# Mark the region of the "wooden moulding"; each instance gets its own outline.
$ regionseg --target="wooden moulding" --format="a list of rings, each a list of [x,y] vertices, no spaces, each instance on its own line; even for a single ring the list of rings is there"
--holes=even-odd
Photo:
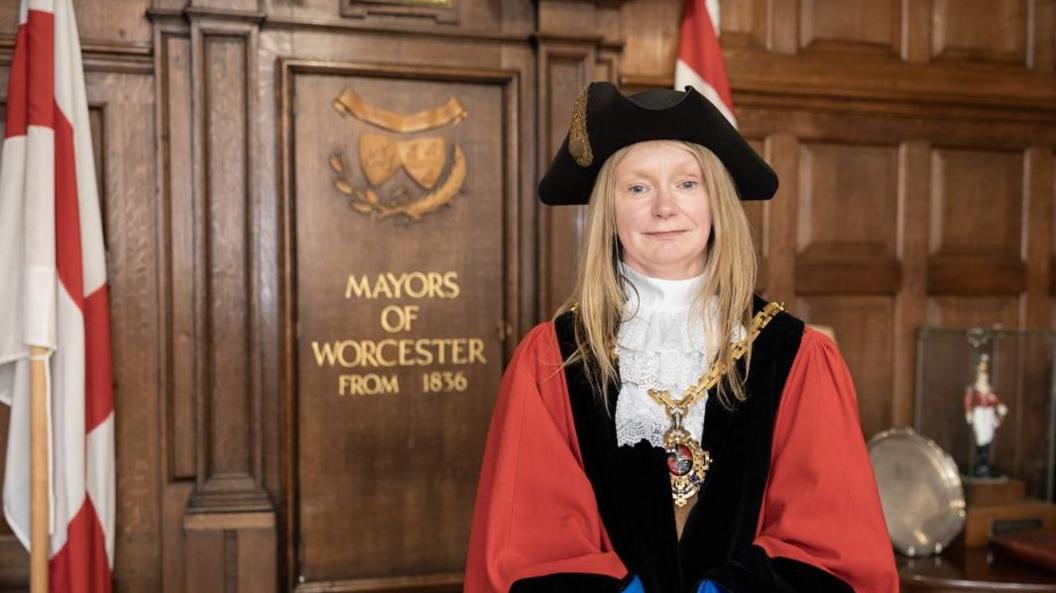
[[[1022,480],[1012,479],[995,482],[985,482],[975,481],[968,479],[964,483],[967,504],[974,506],[984,506],[1007,505],[1021,502],[1025,500],[1025,484]]]
[[[986,506],[968,505],[965,528],[963,536],[965,547],[980,547],[988,544],[990,535],[996,526],[1017,524],[1052,529],[1056,528],[1056,505],[1047,502],[1032,500],[1025,500],[1017,503]]]

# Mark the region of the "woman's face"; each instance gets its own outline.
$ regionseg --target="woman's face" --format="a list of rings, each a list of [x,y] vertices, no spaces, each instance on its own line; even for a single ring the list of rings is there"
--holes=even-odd
[[[702,171],[696,157],[685,146],[669,141],[649,141],[633,144],[615,170],[616,187],[614,202],[617,233],[622,245],[624,262],[640,272],[653,277],[668,279],[684,279],[699,275],[704,271],[705,252],[711,229],[711,213]]]

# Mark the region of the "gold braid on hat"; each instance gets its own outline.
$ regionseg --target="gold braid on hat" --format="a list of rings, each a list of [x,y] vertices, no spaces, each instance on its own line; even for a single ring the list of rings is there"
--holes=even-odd
[[[590,84],[584,87],[575,102],[569,132],[568,151],[578,165],[585,168],[591,166],[593,159],[586,123],[586,112],[587,100]]]

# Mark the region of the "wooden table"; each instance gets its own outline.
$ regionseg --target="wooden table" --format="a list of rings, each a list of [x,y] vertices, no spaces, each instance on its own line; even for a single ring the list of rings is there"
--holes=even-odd
[[[1009,558],[988,548],[965,548],[955,547],[936,557],[910,558],[896,554],[902,591],[906,593],[924,592],[937,593],[970,591],[977,593],[997,592],[1046,593],[1056,593],[1056,572],[1050,572]]]

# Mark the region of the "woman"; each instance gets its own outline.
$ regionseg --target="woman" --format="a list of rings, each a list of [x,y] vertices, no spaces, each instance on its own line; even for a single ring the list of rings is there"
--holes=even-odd
[[[538,325],[523,339],[506,370],[491,426],[478,490],[466,571],[465,592],[756,592],[898,591],[893,556],[858,422],[853,384],[834,343],[779,308],[753,295],[756,263],[740,199],[770,199],[777,189],[776,175],[703,96],[695,91],[653,90],[625,97],[610,83],[591,83],[577,101],[568,136],[539,186],[545,204],[589,203],[589,221],[574,296],[552,321]]]

